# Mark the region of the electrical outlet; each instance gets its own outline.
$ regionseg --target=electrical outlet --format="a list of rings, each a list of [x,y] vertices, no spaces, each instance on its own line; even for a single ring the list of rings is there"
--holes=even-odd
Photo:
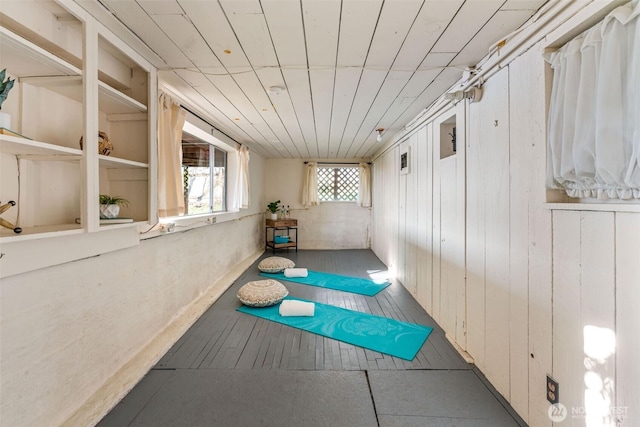
[[[559,386],[558,382],[554,380],[551,376],[547,375],[546,388],[546,395],[547,399],[551,404],[555,404],[559,402]]]
[[[215,224],[216,222],[216,217],[208,217],[206,220],[207,223],[210,224]]]

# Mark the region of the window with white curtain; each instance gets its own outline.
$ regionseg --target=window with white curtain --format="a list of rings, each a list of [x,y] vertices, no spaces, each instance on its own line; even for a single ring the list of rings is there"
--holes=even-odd
[[[600,22],[546,57],[553,70],[553,83],[549,109],[548,136],[548,188],[563,189],[569,197],[580,198],[640,200],[640,2],[635,0],[615,9]]]

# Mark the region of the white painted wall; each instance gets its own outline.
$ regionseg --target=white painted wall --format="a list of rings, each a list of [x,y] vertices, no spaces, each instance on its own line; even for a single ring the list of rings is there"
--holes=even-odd
[[[374,157],[374,199],[386,201],[373,206],[372,249],[387,265],[397,267],[400,279],[457,343],[472,356],[476,365],[530,426],[552,426],[544,393],[547,373],[560,382],[560,402],[568,409],[568,417],[561,425],[608,425],[640,426],[640,369],[636,359],[640,348],[639,280],[640,274],[640,214],[624,207],[547,204],[545,192],[547,71],[542,56],[544,39],[494,74],[484,83],[484,98],[466,109],[466,178],[464,256],[466,315],[462,338],[447,319],[459,308],[457,299],[444,299],[456,282],[446,279],[436,283],[444,265],[453,263],[457,252],[448,253],[442,250],[441,222],[437,214],[437,192],[442,190],[443,173],[426,154],[419,154],[419,162],[432,167],[418,176],[418,188],[429,200],[414,204],[410,185],[398,178],[397,157],[404,143],[415,145],[418,153],[434,151],[430,137],[437,115],[399,143]],[[598,402],[609,402],[604,410],[616,416],[597,416],[588,423],[584,412],[596,410]],[[426,232],[418,228],[416,245],[411,218],[417,214],[426,221]],[[609,337],[615,337],[615,352],[596,355],[592,349],[606,351]],[[414,257],[429,261],[415,264],[406,261]]]
[[[301,159],[267,159],[265,170],[265,193],[264,211],[268,202],[280,200],[282,204],[291,206],[291,217],[298,219],[299,249],[355,249],[368,248],[370,239],[371,209],[357,206],[355,202],[321,202],[319,206],[313,206],[305,209],[301,202],[302,196],[304,169],[305,165]]]
[[[0,426],[29,426],[60,425],[106,384],[122,368],[154,340],[162,340],[154,348],[166,350],[196,318],[182,316],[197,299],[214,288],[219,292],[232,283],[220,279],[244,261],[251,259],[263,250],[264,159],[251,152],[251,207],[234,220],[142,240],[138,246],[6,278],[0,281],[0,321],[1,337],[0,358],[1,395]],[[108,406],[113,405],[146,371],[164,353],[147,354],[133,371],[139,376],[115,385],[95,403],[99,407],[88,410],[88,416],[98,420]],[[70,425],[90,425],[89,418],[77,417]],[[162,333],[170,324],[175,328],[172,333]]]

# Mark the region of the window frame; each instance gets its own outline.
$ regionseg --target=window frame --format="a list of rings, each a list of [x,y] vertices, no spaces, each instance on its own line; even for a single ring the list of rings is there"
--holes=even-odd
[[[318,198],[319,203],[357,203],[358,197],[358,190],[360,183],[360,175],[359,166],[356,164],[338,164],[323,164],[317,166]],[[358,181],[356,188],[355,197],[353,200],[339,199],[335,198],[336,193],[339,189],[335,170],[339,170],[340,169],[355,169],[356,171]],[[333,187],[332,187],[334,198],[330,200],[324,200],[321,193],[320,189],[321,183],[320,174],[321,169],[334,169],[334,174]]]

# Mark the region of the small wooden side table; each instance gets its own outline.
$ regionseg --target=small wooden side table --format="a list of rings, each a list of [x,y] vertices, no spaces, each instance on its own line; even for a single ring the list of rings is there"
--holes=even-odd
[[[270,219],[266,219],[265,240],[265,248],[267,251],[270,247],[275,254],[276,249],[284,249],[295,248],[297,253],[298,230],[297,227],[297,219],[288,218],[290,219],[280,219],[274,220]],[[275,243],[275,236],[286,236],[289,238],[287,242],[283,243]]]

